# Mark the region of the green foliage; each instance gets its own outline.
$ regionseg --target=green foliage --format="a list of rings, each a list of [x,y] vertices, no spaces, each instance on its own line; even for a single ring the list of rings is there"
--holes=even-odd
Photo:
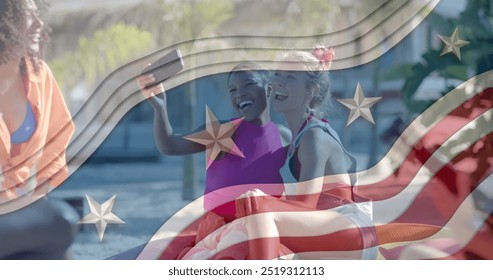
[[[120,65],[138,57],[151,48],[155,44],[151,34],[134,26],[119,23],[107,28],[96,31],[92,37],[80,37],[77,51],[72,52],[68,52],[49,62],[57,79],[60,83],[61,87],[66,89],[72,87],[83,78],[88,85],[93,85],[113,71]]]
[[[445,76],[448,77],[460,80],[466,80],[467,78],[467,73],[468,67],[464,65],[453,65],[445,67],[444,72],[445,70]]]
[[[182,1],[160,0],[161,8],[167,19],[166,30],[166,36],[160,36],[159,45],[168,46],[177,43],[214,35],[213,32],[225,21],[231,18],[234,14],[234,2],[227,0],[186,0]],[[183,164],[184,168],[182,198],[188,200],[194,199],[197,191],[196,163],[193,155],[185,157]],[[182,114],[187,131],[195,128],[194,119],[194,112],[196,111],[195,92],[196,83],[192,82],[186,88]],[[162,24],[158,18],[156,24]],[[180,46],[183,50],[186,45]],[[188,54],[191,50],[185,50]],[[192,44],[188,47],[193,48]]]
[[[234,6],[233,2],[226,0],[204,0],[197,2],[195,7],[193,15],[192,15],[195,19],[195,23],[202,27],[201,34],[209,34],[216,30],[223,22],[229,19],[233,16]]]
[[[431,102],[414,101],[412,97],[424,79],[433,73],[445,78],[452,78],[462,80],[468,79],[468,69],[473,70],[478,74],[485,70],[489,70],[493,68],[493,38],[493,1],[485,0],[468,1],[466,8],[457,18],[446,18],[434,13],[429,16],[428,21],[433,30],[434,36],[441,33],[448,37],[454,31],[455,27],[459,27],[460,38],[472,42],[461,49],[461,60],[457,59],[453,54],[449,53],[443,56],[440,56],[443,47],[443,43],[438,50],[431,49],[422,56],[423,61],[411,65],[411,72],[405,72],[405,83],[402,90],[404,94],[406,104],[411,111],[416,112],[421,112],[429,106]],[[408,69],[409,65],[399,67]],[[443,94],[451,89],[447,89]]]
[[[160,44],[165,45],[170,45],[182,41],[191,40],[212,35],[222,23],[234,16],[234,2],[227,0],[188,0],[180,1],[160,0],[162,10],[166,15],[170,24],[166,25],[166,31],[170,36],[164,37]]]
[[[288,22],[290,28],[285,30],[291,30],[290,33],[305,35],[314,35],[326,33],[332,29],[329,15],[339,12],[339,6],[332,1],[322,0],[314,0],[310,1],[300,0],[295,0],[290,5],[296,6],[298,11],[296,14],[288,15],[293,19]],[[302,23],[309,23],[311,30],[310,32],[306,32],[307,24]]]
[[[411,74],[412,70],[412,64],[396,64],[398,65],[394,65],[388,69],[385,70],[380,73],[380,77],[379,77],[381,81],[397,80],[402,78]]]

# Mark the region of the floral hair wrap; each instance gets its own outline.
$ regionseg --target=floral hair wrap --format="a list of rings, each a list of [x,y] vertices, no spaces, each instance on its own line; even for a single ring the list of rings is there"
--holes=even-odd
[[[317,58],[320,62],[320,64],[322,69],[320,70],[327,70],[331,67],[331,63],[335,57],[335,53],[333,49],[334,48],[317,47],[312,51],[312,55]]]

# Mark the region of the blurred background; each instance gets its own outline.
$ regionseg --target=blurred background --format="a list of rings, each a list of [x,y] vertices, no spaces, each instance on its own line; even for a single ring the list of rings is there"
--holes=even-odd
[[[55,196],[81,198],[88,194],[101,203],[117,193],[114,213],[125,221],[125,225],[109,225],[104,240],[99,242],[94,226],[84,226],[73,248],[73,257],[81,259],[97,259],[106,258],[146,242],[166,219],[191,200],[202,194],[205,174],[204,154],[185,157],[161,156],[154,145],[152,128],[153,124],[153,109],[144,101],[131,108],[122,118],[109,123],[107,119],[98,120],[97,108],[83,108],[90,98],[93,104],[105,101],[110,93],[97,89],[103,81],[118,84],[128,81],[107,78],[121,67],[159,50],[184,42],[192,42],[184,46],[202,50],[238,47],[247,38],[258,36],[286,37],[311,36],[316,44],[320,34],[344,31],[366,19],[376,11],[395,11],[406,1],[288,0],[85,0],[50,0],[45,17],[53,32],[45,55],[64,93],[72,114],[80,119],[88,119],[100,129],[112,128],[108,135],[94,153],[78,153],[74,158],[71,177],[54,192]],[[331,72],[331,90],[334,98],[353,98],[358,81],[365,95],[383,97],[372,109],[375,125],[360,118],[346,128],[348,113],[343,106],[334,100],[326,110],[331,124],[339,134],[345,146],[358,160],[358,170],[364,170],[374,165],[382,159],[400,133],[416,116],[444,94],[469,78],[491,68],[493,60],[493,6],[490,1],[443,0],[431,11],[421,11],[422,15],[431,12],[405,39],[395,42],[383,40],[392,34],[382,27],[378,34],[386,45],[394,46],[377,59],[348,69],[339,69]],[[221,119],[230,119],[234,114],[226,94],[226,74],[217,74],[203,77],[170,89],[167,96],[172,124],[177,132],[187,132],[203,124],[205,120],[205,104]],[[460,26],[460,37],[465,40],[478,42],[479,47],[461,49],[461,61],[450,54],[446,57],[439,57],[444,45],[437,34],[450,36],[456,27]],[[281,39],[273,48],[284,50],[300,47],[290,39],[283,43]],[[364,41],[358,42],[359,34],[352,34],[356,39],[348,53],[367,48]],[[281,116],[272,111],[274,121],[283,123]],[[413,1],[417,6],[428,1]],[[197,38],[217,38],[210,41]]]

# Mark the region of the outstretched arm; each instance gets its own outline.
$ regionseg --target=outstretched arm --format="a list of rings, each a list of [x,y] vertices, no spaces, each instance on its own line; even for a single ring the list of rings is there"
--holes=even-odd
[[[137,79],[142,92],[148,99],[154,110],[154,136],[157,147],[162,154],[173,155],[181,155],[197,153],[205,150],[205,146],[199,144],[185,139],[180,135],[175,134],[168,117],[166,94],[164,92],[164,87],[161,83],[155,86],[146,89],[144,85],[154,82],[155,78],[152,74],[139,76]]]

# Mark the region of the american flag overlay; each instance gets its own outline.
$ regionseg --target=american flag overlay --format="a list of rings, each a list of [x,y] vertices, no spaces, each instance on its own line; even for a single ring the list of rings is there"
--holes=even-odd
[[[420,246],[426,246],[439,253],[426,258],[480,258],[491,259],[492,246],[491,223],[491,200],[483,195],[492,189],[491,164],[493,150],[491,144],[492,116],[491,106],[493,101],[492,72],[486,72],[471,79],[445,95],[421,114],[401,133],[391,149],[378,165],[358,173],[358,184],[352,187],[358,196],[372,202],[372,215],[376,240],[368,246],[377,246],[385,258],[393,259]],[[203,218],[198,211],[196,218],[186,223],[175,224],[172,217],[161,229],[140,256],[145,258],[161,249],[160,258],[174,258],[173,249],[190,241],[191,236],[195,237],[197,224]],[[280,238],[285,243],[311,240],[314,245],[305,247],[306,251],[318,251],[325,248],[329,250],[364,250],[364,243],[357,245],[355,239],[345,249],[346,238],[354,238],[355,232],[343,228],[333,233],[313,232],[301,234],[295,229]],[[266,211],[297,211],[296,207],[277,207],[270,197],[263,197],[258,203],[266,205]],[[245,240],[239,239],[222,250],[242,250],[249,238],[245,235]],[[204,196],[185,207],[182,212],[191,211],[202,203]],[[312,211],[309,215],[327,215],[326,211]],[[256,186],[234,186],[230,188],[241,188],[240,192]],[[387,160],[391,166],[379,171],[380,166]],[[210,257],[221,256],[221,250],[217,249]],[[174,217],[181,216],[179,211]],[[358,231],[365,232],[360,227]]]
[[[69,175],[65,182],[46,191],[78,208],[78,231],[71,247],[76,257],[83,259],[178,260],[316,259],[441,260],[493,260],[493,1],[418,0],[358,1],[316,0],[242,1],[204,0],[174,1],[123,1],[135,8],[121,14],[122,23],[78,40],[84,50],[46,61],[63,92],[72,116],[71,123],[60,124],[60,130],[75,124],[75,131],[65,152]],[[347,163],[347,174],[332,174],[301,181],[284,179],[303,169],[295,142],[282,138],[291,132],[289,113],[298,108],[275,111],[276,97],[286,100],[290,94],[277,94],[272,80],[261,86],[268,100],[264,103],[277,138],[273,141],[252,137],[248,110],[260,99],[245,100],[233,105],[230,81],[235,77],[231,69],[245,63],[261,67],[238,72],[257,72],[259,77],[275,80],[288,53],[305,52],[322,62],[313,51],[314,46],[323,59],[323,49],[327,46],[329,89],[319,117],[308,105],[304,127],[313,119],[341,150],[340,162]],[[46,201],[45,194],[36,192],[36,168],[31,169],[25,184],[32,188],[11,199],[3,198],[7,192],[1,186],[23,164],[0,166],[0,219]],[[144,76],[142,69],[179,49],[180,68],[164,80],[160,92],[148,92],[137,82]],[[175,145],[162,148],[158,125],[171,131]],[[259,148],[266,142],[275,148],[253,160],[247,144]],[[104,55],[108,49],[120,50],[103,38],[112,36],[123,54]],[[134,12],[136,17],[149,16],[136,24],[126,17]],[[60,11],[69,8],[56,1],[49,1]],[[57,144],[57,134],[43,149]],[[106,254],[83,255],[93,249]],[[135,43],[119,32],[139,38]],[[102,16],[88,17],[80,20],[91,22]],[[269,156],[276,159],[279,166],[270,165]],[[299,202],[314,201],[314,208]],[[102,22],[104,26],[114,24],[112,19]],[[296,162],[285,161],[295,153]],[[53,47],[49,55],[63,51]],[[99,54],[85,56],[94,48]],[[211,182],[226,184],[210,187]]]
[[[253,234],[248,228],[273,213],[289,213],[308,220],[330,215],[331,211],[339,211],[335,205],[324,210],[304,209],[294,205],[279,203],[278,199],[262,193],[249,198],[236,198],[237,214],[241,217],[230,224],[214,220],[208,211],[203,212],[201,204],[215,193],[208,193],[185,207],[166,222],[142,251],[138,258],[157,258],[161,259],[198,258],[222,259],[249,257],[248,250],[272,246],[279,247],[279,258],[362,258],[371,249],[377,252],[372,256],[384,259],[414,258],[425,259],[491,259],[493,250],[491,221],[492,199],[492,141],[491,137],[493,90],[492,78],[493,73],[487,68],[469,77],[465,82],[457,84],[416,114],[413,120],[388,132],[388,137],[394,137],[391,148],[376,164],[352,174],[359,179],[354,185],[333,187],[342,190],[349,190],[353,193],[352,200],[361,211],[366,211],[371,218],[371,224],[347,228],[341,224],[302,231],[295,226],[262,235]],[[432,67],[432,60],[441,58],[444,64],[466,64],[461,58],[461,49],[472,48],[475,41],[466,41],[460,37],[459,28],[452,26],[449,34],[435,34],[444,50],[427,53],[424,57],[430,65],[421,64],[413,67],[418,72]],[[231,197],[237,197],[248,190],[259,188],[259,185],[234,186],[218,191],[232,193]],[[410,94],[417,94],[418,87],[412,87],[411,75],[403,87],[411,90]],[[362,108],[363,101],[351,108],[348,125],[354,120],[352,108]],[[209,235],[204,235],[204,220],[213,220],[206,231]],[[238,207],[247,207],[246,213],[238,214]],[[322,194],[300,194],[295,195],[318,197]],[[361,89],[358,84],[355,96],[356,102]],[[329,176],[317,180],[331,182]],[[261,187],[276,189],[276,184]],[[379,100],[373,96],[372,105]],[[330,188],[330,183],[323,186]]]

